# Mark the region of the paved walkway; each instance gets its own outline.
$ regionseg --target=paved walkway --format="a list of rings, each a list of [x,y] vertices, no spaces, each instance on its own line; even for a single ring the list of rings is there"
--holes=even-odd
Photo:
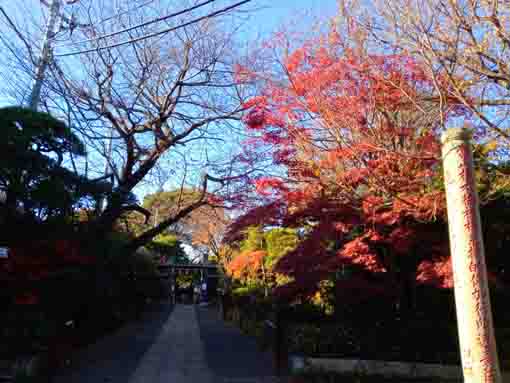
[[[241,383],[278,382],[273,376],[272,360],[270,354],[261,352],[258,347],[254,338],[242,334],[237,327],[231,325],[219,320],[217,310],[205,307],[197,306],[197,313],[201,339],[204,346],[205,355],[209,367],[213,373],[215,378],[214,383]]]
[[[173,308],[168,302],[157,306],[140,321],[126,326],[113,335],[108,336],[78,354],[74,364],[56,377],[52,383],[99,383],[103,382],[116,383],[242,383],[277,382],[272,376],[270,357],[258,351],[256,345],[252,339],[243,335],[235,328],[217,319],[217,312],[213,309],[188,305],[178,305]]]
[[[82,383],[128,383],[140,362],[155,341],[170,317],[173,307],[167,303],[152,304],[150,310],[143,315],[141,319],[126,325],[113,334],[107,336],[73,356],[73,364],[68,368],[62,371],[54,378],[53,383],[67,383],[71,382]]]

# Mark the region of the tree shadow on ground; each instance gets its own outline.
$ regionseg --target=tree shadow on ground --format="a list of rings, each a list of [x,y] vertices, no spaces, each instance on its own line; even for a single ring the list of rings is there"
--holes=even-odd
[[[256,339],[241,333],[240,330],[223,322],[218,319],[218,313],[216,309],[209,307],[197,307],[197,316],[200,328],[200,335],[204,346],[206,358],[209,367],[217,378],[242,379],[269,377],[274,375],[271,357],[267,352],[262,352],[257,345]]]
[[[127,324],[112,334],[108,335],[82,350],[78,351],[73,357],[73,364],[57,372],[56,376],[52,379],[52,383],[66,383],[70,382],[77,383],[93,382],[126,383],[134,373],[144,355],[156,340],[172,311],[173,306],[166,302],[153,302],[139,320]]]

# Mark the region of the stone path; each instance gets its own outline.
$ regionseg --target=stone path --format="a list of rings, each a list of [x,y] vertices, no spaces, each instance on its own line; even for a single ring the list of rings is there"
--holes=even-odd
[[[127,383],[146,353],[154,343],[169,318],[173,308],[168,302],[152,304],[150,310],[144,314],[140,320],[128,324],[113,334],[107,336],[73,356],[73,363],[70,367],[63,370],[53,379],[53,383]]]
[[[195,382],[212,383],[212,374],[206,362],[199,334],[199,330],[194,307],[190,305],[177,305],[155,342],[142,359],[134,374],[128,383],[159,382],[174,382],[191,383]]]
[[[209,368],[210,368],[214,375],[214,383],[232,383],[275,382],[278,380],[273,376],[272,361],[270,355],[259,350],[254,339],[241,333],[238,328],[219,320],[217,310],[205,307],[197,306],[198,321],[200,329],[200,334]]]
[[[168,302],[158,305],[140,321],[126,326],[113,335],[108,336],[80,353],[71,367],[59,373],[52,383],[99,383],[103,382],[116,383],[193,383],[271,383],[279,381],[272,375],[270,356],[258,351],[254,340],[241,334],[237,329],[217,319],[217,312],[213,309],[188,305],[178,305],[173,308]]]

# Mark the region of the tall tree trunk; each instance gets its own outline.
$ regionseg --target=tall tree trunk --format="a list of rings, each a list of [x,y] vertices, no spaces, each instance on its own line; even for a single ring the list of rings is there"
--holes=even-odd
[[[400,269],[398,273],[398,278],[400,286],[399,309],[402,319],[407,320],[411,319],[414,316],[416,307],[416,277],[418,262],[417,255],[413,252],[404,256],[400,256]]]
[[[263,261],[261,263],[262,274],[263,276],[264,294],[264,296],[266,299],[269,295],[268,287],[267,278],[265,267]]]

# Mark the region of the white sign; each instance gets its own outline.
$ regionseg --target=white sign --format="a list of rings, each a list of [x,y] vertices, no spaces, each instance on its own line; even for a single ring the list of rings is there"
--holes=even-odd
[[[8,258],[8,248],[6,247],[0,247],[0,258]]]

